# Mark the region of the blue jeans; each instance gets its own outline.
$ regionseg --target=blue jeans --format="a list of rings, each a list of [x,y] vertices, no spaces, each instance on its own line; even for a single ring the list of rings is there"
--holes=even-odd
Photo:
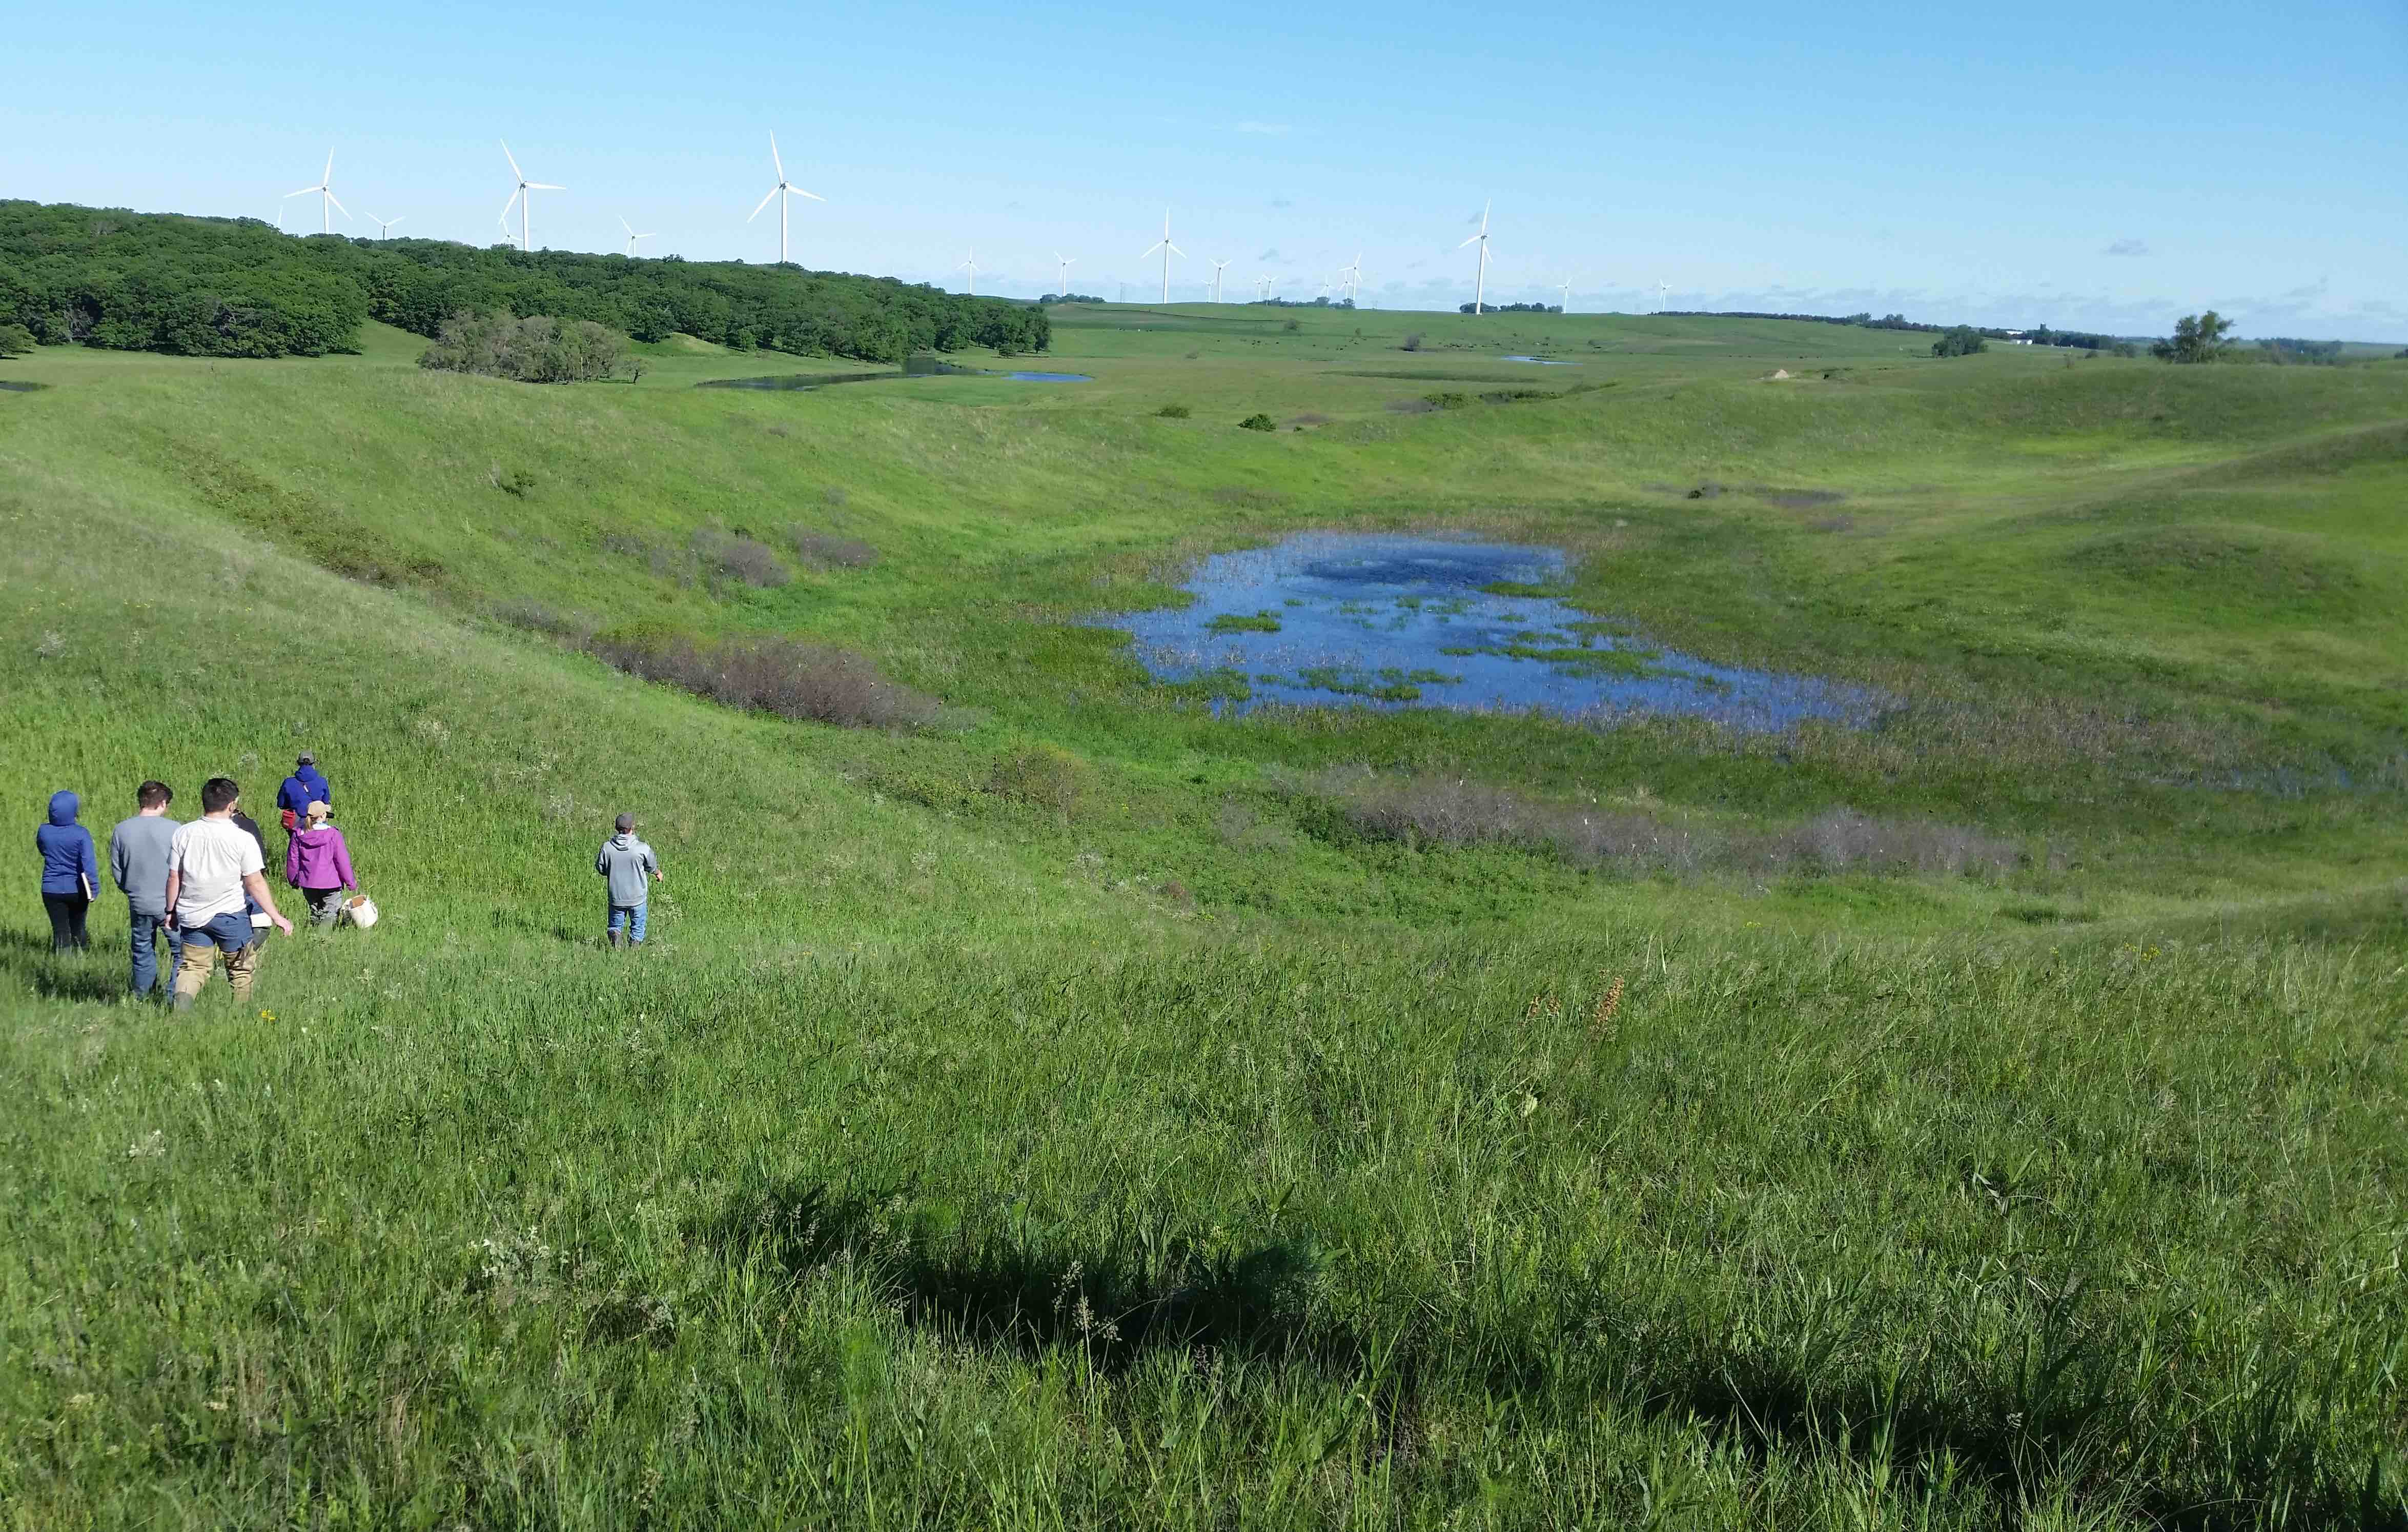
[[[130,992],[136,997],[148,997],[160,984],[155,947],[157,941],[164,939],[166,945],[170,973],[180,959],[181,938],[174,923],[165,917],[134,910],[131,914],[131,963]]]
[[[613,904],[609,906],[608,920],[608,932],[615,938],[624,926],[627,930],[631,943],[639,944],[645,940],[648,902],[630,905]]]

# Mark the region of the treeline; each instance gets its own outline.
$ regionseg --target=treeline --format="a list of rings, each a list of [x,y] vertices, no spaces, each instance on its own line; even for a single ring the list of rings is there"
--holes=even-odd
[[[2264,358],[2278,365],[2306,365],[2339,366],[2342,360],[2344,344],[2341,340],[2317,341],[2287,337],[2259,339],[2257,344]]]
[[[1727,311],[1666,311],[1670,316],[1781,320],[1942,335],[1964,328],[1988,340],[2027,340],[2036,345],[2114,351],[2122,342],[2116,337],[2088,332],[2056,330],[2044,325],[2027,330],[2013,330],[2001,327],[1952,325],[1910,321],[1898,312],[1876,317],[1867,311],[1842,316],[1808,313]]]
[[[1050,346],[1050,323],[1041,307],[953,295],[924,284],[785,267],[474,247],[437,240],[288,237],[258,220],[203,218],[0,200],[0,324],[22,324],[39,342],[222,356],[312,355],[351,348],[361,323],[371,317],[433,340],[453,314],[475,312],[589,321],[652,341],[681,332],[732,347],[898,362],[913,351],[1042,351]]]
[[[1541,303],[1516,303],[1507,304],[1466,302],[1460,305],[1458,311],[1467,314],[1484,311],[1494,313],[1562,313],[1562,306]]]

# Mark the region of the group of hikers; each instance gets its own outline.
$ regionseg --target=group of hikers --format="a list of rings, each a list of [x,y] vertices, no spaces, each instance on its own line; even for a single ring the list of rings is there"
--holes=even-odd
[[[180,1011],[203,992],[222,955],[236,999],[247,1002],[258,974],[261,932],[272,927],[290,936],[294,926],[279,909],[266,879],[267,843],[257,822],[242,812],[238,785],[227,777],[211,777],[201,789],[202,817],[185,824],[167,817],[174,789],[153,779],[136,788],[136,813],[112,828],[108,847],[109,878],[129,902],[132,991],[137,999],[165,994]],[[302,893],[312,928],[330,928],[361,903],[358,881],[343,832],[331,823],[333,794],[311,752],[303,752],[278,791],[276,806],[285,837],[284,880]],[[35,843],[43,859],[42,899],[50,922],[54,952],[89,948],[88,915],[102,887],[98,850],[91,833],[79,823],[80,799],[72,789],[53,793]],[[621,813],[595,864],[607,888],[606,942],[613,949],[645,942],[650,886],[664,880],[656,853],[635,834],[634,816]],[[156,948],[165,943],[172,979],[162,984]]]
[[[266,881],[267,844],[258,823],[242,812],[237,784],[215,776],[201,788],[202,817],[183,824],[168,817],[175,791],[163,781],[147,780],[136,790],[136,813],[115,826],[108,838],[109,878],[129,902],[130,990],[139,999],[168,991],[177,1009],[188,1007],[203,990],[222,955],[236,999],[249,999],[258,969],[259,932],[267,927],[293,933]],[[278,815],[286,838],[285,882],[302,891],[313,927],[331,927],[342,913],[342,895],[359,889],[345,836],[331,823],[333,789],[306,751],[277,794]],[[42,898],[50,922],[54,952],[89,948],[88,915],[101,884],[97,846],[79,819],[79,795],[64,789],[50,797],[47,822],[35,834],[43,860]],[[162,986],[156,950],[165,944],[172,980]]]

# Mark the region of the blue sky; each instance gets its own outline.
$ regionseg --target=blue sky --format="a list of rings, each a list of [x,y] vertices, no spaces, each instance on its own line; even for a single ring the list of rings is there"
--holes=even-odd
[[[1073,289],[1132,297],[1158,292],[1160,271],[1140,259],[1168,205],[1175,298],[1194,299],[1226,258],[1233,298],[1267,273],[1298,297],[1361,251],[1365,301],[1383,307],[1448,308],[1469,298],[1472,252],[1455,249],[1494,198],[1492,295],[1574,307],[1906,311],[1912,318],[2162,333],[2180,313],[2214,306],[2244,332],[2408,341],[2408,4],[27,7],[11,24],[9,88],[0,95],[0,195],[144,209],[276,217],[281,192],[314,181],[331,147],[337,193],[357,219],[403,218],[395,233],[489,242],[511,185],[497,140],[566,192],[538,195],[537,242],[622,249],[621,217],[658,232],[644,253],[772,261],[775,209],[744,222],[773,180],[767,134],[775,130],[791,178],[826,202],[795,205],[794,258],[959,287],[974,245],[982,292],[1054,290],[1054,253],[1074,255]],[[315,230],[313,198],[282,202],[287,227]]]

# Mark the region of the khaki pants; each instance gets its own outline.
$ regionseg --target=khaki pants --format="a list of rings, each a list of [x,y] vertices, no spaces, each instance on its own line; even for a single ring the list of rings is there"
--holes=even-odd
[[[185,941],[178,961],[173,989],[175,1004],[179,1007],[188,1005],[204,990],[216,963],[220,949],[212,942],[195,935]],[[225,954],[225,965],[232,990],[238,1003],[249,1001],[257,971],[260,947],[256,941],[236,951]]]

